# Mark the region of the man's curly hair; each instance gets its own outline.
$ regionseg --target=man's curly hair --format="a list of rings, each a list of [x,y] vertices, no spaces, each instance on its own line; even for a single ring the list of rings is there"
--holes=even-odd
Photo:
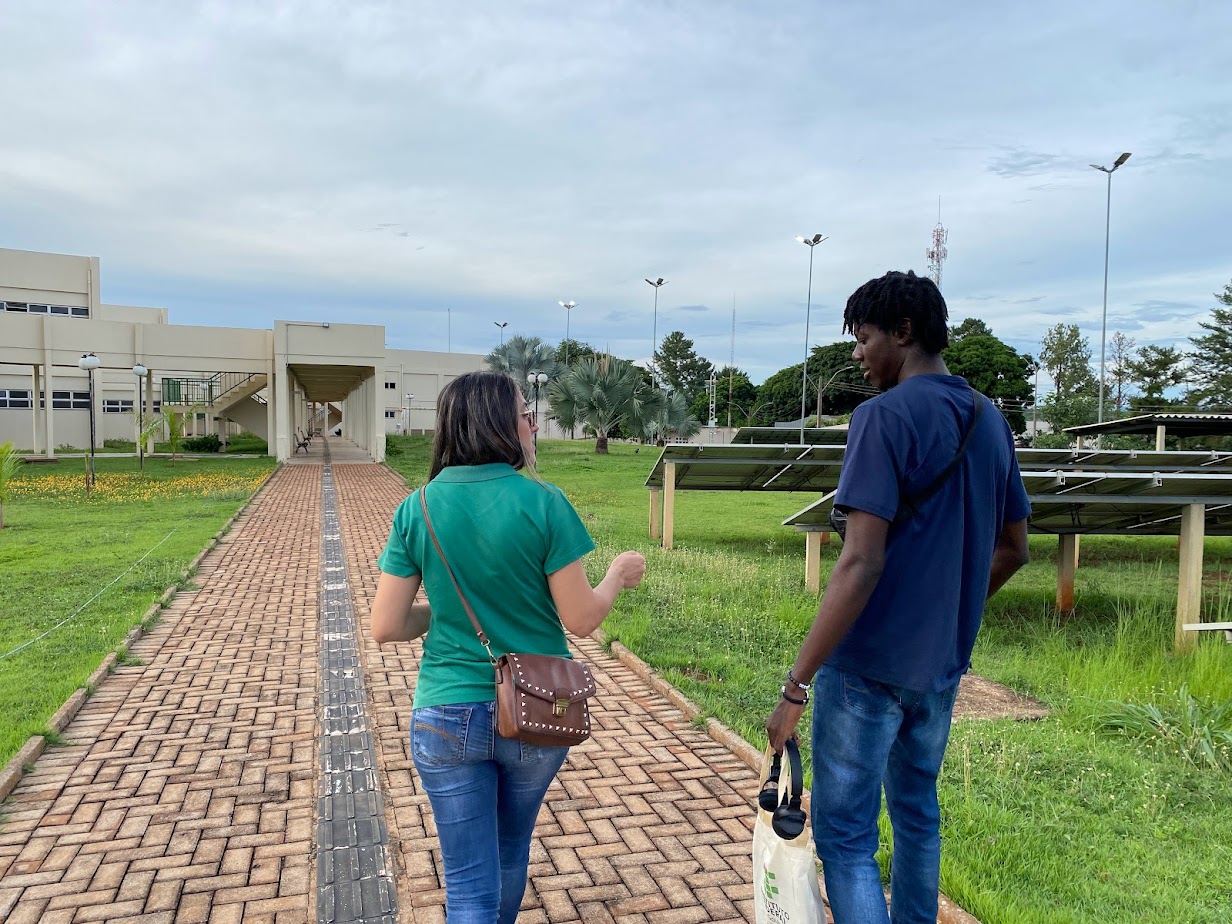
[[[937,354],[948,346],[948,311],[944,298],[930,278],[917,276],[910,270],[906,272],[891,271],[860,286],[849,298],[845,307],[843,332],[854,334],[861,325],[872,324],[891,334],[900,331],[904,320],[909,320],[913,338],[926,353]]]

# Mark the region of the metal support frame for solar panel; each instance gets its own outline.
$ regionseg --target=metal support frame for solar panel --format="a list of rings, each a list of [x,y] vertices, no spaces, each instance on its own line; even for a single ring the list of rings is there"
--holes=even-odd
[[[1180,539],[1180,573],[1174,643],[1177,651],[1190,651],[1196,644],[1194,632],[1183,627],[1200,623],[1202,546],[1206,535],[1232,535],[1232,473],[1135,473],[1118,470],[1111,472],[1025,472],[1023,478],[1033,508],[1029,527],[1032,532],[1059,535],[1057,606],[1060,611],[1073,609],[1073,574],[1077,558],[1076,537],[1083,535],[1178,535]],[[835,493],[830,493],[782,522],[806,532],[826,528]],[[806,551],[806,580],[816,567]],[[1112,519],[1096,519],[1101,510],[1113,513]],[[1125,493],[1135,487],[1144,492],[1160,491],[1169,493]]]
[[[802,440],[800,428],[752,427],[745,426],[738,429],[731,439],[732,444],[774,445],[779,444],[808,445],[841,445],[847,442],[847,427],[804,428]]]

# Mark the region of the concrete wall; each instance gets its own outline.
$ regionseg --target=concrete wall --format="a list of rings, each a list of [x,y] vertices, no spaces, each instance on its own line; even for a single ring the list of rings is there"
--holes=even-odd
[[[99,258],[6,249],[0,248],[0,300],[89,307],[91,318],[95,317],[99,304]]]
[[[486,369],[485,355],[406,350],[388,350],[385,355],[383,378],[378,383],[376,389],[382,412],[384,433],[423,432],[434,429],[437,398],[446,384],[464,373]],[[394,412],[393,418],[385,415],[390,411]]]

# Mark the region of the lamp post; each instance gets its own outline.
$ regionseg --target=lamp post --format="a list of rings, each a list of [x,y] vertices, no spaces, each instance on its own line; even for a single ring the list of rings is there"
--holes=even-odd
[[[503,336],[504,330],[508,325],[509,322],[493,322],[500,330],[500,343],[503,348]]]
[[[817,425],[820,426],[820,419],[822,415],[822,409],[823,405],[822,401],[824,392],[839,374],[856,368],[849,365],[838,370],[831,376],[824,386],[820,385],[820,375],[818,380],[819,384],[817,404]]]
[[[655,353],[657,350],[657,298],[659,289],[667,282],[664,278],[660,277],[653,281],[649,278],[645,278],[645,282],[654,288],[654,314],[652,332],[652,344],[651,365],[652,377],[656,386],[658,382],[657,365],[655,359]]]
[[[560,306],[566,309],[567,314],[565,346],[566,346],[565,361],[565,367],[569,366],[570,326],[571,310],[577,303],[573,301],[559,301]]]
[[[818,233],[811,237],[797,236],[796,240],[810,247],[808,287],[806,306],[806,324],[804,346],[804,362],[802,378],[801,414],[800,437],[801,445],[804,445],[804,425],[806,414],[807,380],[807,372],[809,349],[808,339],[811,310],[811,286],[813,271],[813,255],[815,247],[826,239],[822,234]]]
[[[404,435],[409,435],[409,422],[410,404],[414,396],[413,393],[406,393],[405,397],[406,401],[403,414],[403,429]]]
[[[1105,356],[1109,254],[1110,228],[1110,203],[1112,174],[1130,158],[1131,152],[1125,152],[1118,157],[1111,168],[1090,164],[1091,167],[1107,174],[1106,226],[1102,320],[1101,331],[1100,374],[1097,422],[1102,423],[1103,418],[1105,387]]]
[[[95,482],[95,408],[94,372],[101,364],[101,360],[93,353],[82,355],[78,362],[79,368],[88,372],[89,390],[89,438],[90,442],[87,460],[87,469],[86,484],[87,494],[90,494]]]
[[[534,413],[536,428],[538,424],[539,402],[540,390],[543,384],[547,382],[549,377],[546,373],[533,371],[527,374],[527,381],[531,384],[534,389],[534,398],[535,402]],[[532,434],[533,442],[537,447],[537,430],[533,429]]]
[[[139,461],[139,469],[143,472],[144,452],[143,417],[144,403],[142,389],[148,369],[138,361],[131,370],[137,379],[137,449]]]

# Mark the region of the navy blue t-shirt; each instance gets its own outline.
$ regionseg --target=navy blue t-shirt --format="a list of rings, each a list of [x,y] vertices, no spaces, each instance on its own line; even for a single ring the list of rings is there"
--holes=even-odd
[[[974,415],[975,399],[986,403],[963,461],[937,491],[918,505],[917,512],[889,529],[884,570],[865,609],[825,663],[886,684],[924,692],[936,692],[954,685],[968,668],[987,597],[993,551],[1005,523],[1027,519],[1031,510],[1015,457],[1012,432],[1000,412],[958,376],[916,375],[857,407],[852,417],[835,505],[867,512],[894,523],[902,499],[928,487],[951,461]]]

